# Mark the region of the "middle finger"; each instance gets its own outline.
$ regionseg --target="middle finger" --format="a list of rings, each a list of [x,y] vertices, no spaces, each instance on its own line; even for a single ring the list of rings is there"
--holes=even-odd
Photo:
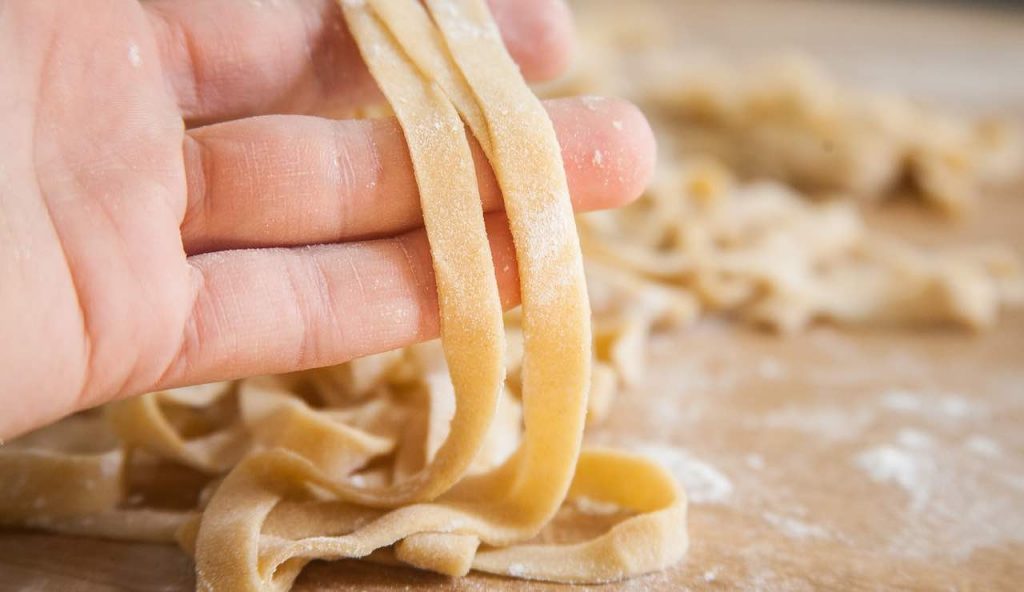
[[[393,235],[422,225],[419,198],[409,154],[400,128],[394,119],[338,121],[304,116],[268,116],[220,124],[190,131],[185,142],[186,175],[189,189],[187,212],[181,226],[186,252],[193,254],[226,249],[291,246],[345,241]],[[654,168],[654,139],[644,116],[627,101],[590,99],[549,100],[546,104],[559,139],[574,207],[579,211],[616,207],[638,197]],[[484,211],[500,210],[503,203],[493,173],[475,141],[471,141]]]

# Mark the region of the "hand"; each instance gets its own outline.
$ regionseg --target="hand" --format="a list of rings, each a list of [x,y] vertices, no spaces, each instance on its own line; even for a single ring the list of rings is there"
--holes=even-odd
[[[120,397],[168,387],[328,365],[436,337],[439,329],[434,280],[409,155],[395,120],[333,120],[300,114],[354,107],[379,97],[332,0],[98,0],[91,2],[0,0],[0,423],[0,438],[13,436],[73,412]],[[654,141],[642,114],[625,102],[564,100],[546,103],[559,134],[575,207],[582,210],[619,206],[639,195],[653,168]],[[555,76],[568,62],[571,46],[569,15],[559,0],[491,0],[511,52],[527,76],[535,80]],[[497,186],[485,159],[476,151],[483,203],[504,305],[513,307],[518,298],[515,260]]]

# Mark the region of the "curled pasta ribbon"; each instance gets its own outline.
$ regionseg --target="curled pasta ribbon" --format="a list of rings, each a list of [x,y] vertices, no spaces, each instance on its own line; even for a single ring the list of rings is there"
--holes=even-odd
[[[0,523],[12,521],[26,515],[35,514],[57,519],[109,511],[116,507],[121,495],[121,474],[122,454],[118,451],[94,455],[61,453],[56,451],[29,450],[25,451],[0,451],[0,475],[11,475],[0,488]]]
[[[479,547],[489,526],[471,511],[448,504],[411,506],[388,513],[338,501],[318,501],[302,484],[329,490],[332,483],[310,463],[292,453],[277,450],[247,458],[224,482],[204,516],[203,528],[215,528],[220,552],[212,554],[197,569],[206,588],[287,590],[304,565],[314,559],[359,558],[396,543],[395,553],[399,561],[448,575],[465,575],[470,569],[523,578],[572,583],[606,582],[661,569],[681,559],[687,549],[685,496],[663,468],[643,458],[607,450],[586,450],[580,457],[568,496],[614,505],[638,514],[618,524],[597,538],[572,545],[524,544],[497,548]],[[231,504],[235,510],[213,506],[220,503]],[[239,559],[252,569],[239,570]],[[504,518],[513,522],[518,518],[511,513]]]
[[[227,395],[231,387],[229,383],[216,383],[209,385],[149,394],[115,403],[107,407],[106,411],[112,427],[127,450],[142,450],[208,473],[217,473],[230,469],[240,458],[248,446],[247,435],[241,425],[234,423],[199,437],[184,438],[179,427],[174,426],[165,413],[164,405],[181,405],[195,409],[211,406]]]
[[[563,545],[524,545],[484,550],[476,555],[473,565],[475,570],[522,578],[569,583],[588,583],[614,581],[638,574],[660,570],[682,559],[688,548],[686,525],[687,508],[685,495],[673,479],[662,467],[643,458],[615,451],[588,449],[581,454],[569,494],[569,499],[582,499],[614,505],[639,514],[614,526],[606,533],[586,542]]]
[[[187,513],[149,509],[126,509],[121,506],[125,485],[124,478],[125,454],[117,449],[96,453],[70,452],[64,448],[77,448],[70,445],[44,449],[25,449],[17,448],[0,450],[0,475],[3,485],[0,489],[0,525],[18,525],[71,534],[84,534],[116,539],[162,542],[173,541],[176,532],[187,520]],[[48,429],[52,438],[62,444],[81,444],[74,421]],[[72,442],[62,442],[70,433]],[[94,433],[90,428],[84,434]]]
[[[324,516],[294,511],[287,528],[317,535],[291,539],[264,530],[278,508],[314,488],[347,508],[354,501],[336,481],[325,477],[309,459],[278,449],[247,458],[223,481],[204,513],[195,544],[200,587],[246,590],[287,589],[307,560],[364,556],[397,543],[396,555],[406,563],[457,575],[475,567],[516,576],[518,559],[541,562],[530,577],[563,581],[602,581],[662,567],[679,558],[685,549],[685,533],[678,519],[685,520],[685,509],[670,479],[658,470],[605,455],[587,456],[576,473],[590,377],[589,311],[580,252],[558,147],[550,121],[509,58],[485,6],[480,1],[427,2],[427,12],[413,0],[343,3],[346,20],[365,58],[405,130],[426,211],[447,197],[430,190],[436,178],[451,179],[462,168],[438,166],[423,139],[448,126],[456,108],[481,142],[501,186],[521,268],[525,344],[521,382],[525,433],[519,449],[506,463],[487,473],[464,479],[430,503],[406,505],[378,515],[333,507],[334,516],[348,516],[324,533]],[[615,478],[616,469],[645,478],[652,489],[632,498],[613,492],[610,497],[647,511],[659,503],[670,508],[621,525],[601,539],[573,547],[528,546],[476,552],[480,544],[500,548],[530,539],[551,519],[569,491],[575,474],[581,490],[598,496],[602,479]],[[436,268],[444,270],[445,245],[432,245]],[[568,568],[556,558],[560,552],[578,555],[574,568]],[[481,402],[463,397],[456,384],[457,406],[479,406]],[[480,443],[449,438],[475,455]],[[664,540],[636,540],[638,535],[665,532]],[[622,550],[623,542],[647,549],[631,555]],[[479,237],[471,252],[486,252],[486,237]],[[443,333],[444,344],[459,346],[458,337]]]

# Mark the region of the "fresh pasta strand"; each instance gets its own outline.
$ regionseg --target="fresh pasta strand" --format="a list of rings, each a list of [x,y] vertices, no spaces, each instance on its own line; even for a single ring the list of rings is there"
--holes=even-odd
[[[503,465],[486,474],[464,480],[434,502],[404,506],[362,522],[338,524],[337,532],[286,540],[262,533],[262,526],[298,484],[312,483],[337,499],[350,502],[336,483],[303,457],[276,451],[248,457],[222,483],[204,512],[196,542],[197,572],[201,589],[223,586],[241,590],[286,589],[307,561],[317,558],[362,557],[395,542],[397,558],[419,567],[459,576],[472,567],[499,573],[560,581],[605,581],[664,567],[685,553],[685,500],[661,469],[628,457],[588,455],[577,476],[585,493],[599,498],[602,480],[634,475],[654,490],[612,497],[649,513],[629,520],[599,539],[576,546],[513,546],[501,551],[485,550],[474,560],[479,545],[508,546],[531,538],[549,521],[567,495],[576,468],[587,405],[591,361],[588,305],[582,263],[559,149],[549,120],[508,56],[485,6],[479,1],[427,2],[427,7],[445,43],[442,47],[416,2],[399,0],[343,4],[351,31],[404,128],[417,171],[425,211],[445,195],[424,190],[438,177],[451,175],[451,168],[440,166],[418,135],[437,109],[452,109],[406,94],[416,87],[432,92],[435,82],[454,98],[487,152],[502,190],[518,256],[523,297],[524,355],[521,382],[525,431],[519,450]],[[410,73],[399,47],[403,38],[422,41],[404,50],[431,64],[420,81]],[[402,14],[420,16],[419,31],[387,29]],[[452,439],[448,441],[467,447],[469,457],[477,452],[473,441]],[[446,256],[444,244],[432,245],[436,264]],[[457,394],[457,406],[479,404]],[[486,239],[482,237],[468,248],[484,250]],[[633,555],[623,550],[639,545],[646,549]],[[658,498],[653,508],[643,504],[651,494]],[[535,569],[521,570],[521,561],[532,561]],[[444,344],[461,338],[445,334]],[[652,532],[669,533],[662,537],[645,536]],[[479,266],[490,271],[489,260]]]
[[[288,590],[309,560],[347,557],[416,567],[454,576],[475,570],[519,578],[578,583],[610,581],[665,568],[686,555],[686,494],[664,469],[642,458],[608,450],[581,450],[581,431],[607,413],[613,392],[643,380],[646,341],[652,331],[717,313],[791,332],[819,319],[854,324],[950,321],[979,329],[993,322],[999,306],[1022,295],[1017,261],[997,248],[929,254],[871,231],[848,203],[816,204],[784,185],[739,183],[732,171],[714,162],[694,159],[662,168],[655,186],[631,208],[572,218],[559,152],[549,121],[508,57],[482,0],[350,0],[343,5],[346,20],[405,133],[420,192],[437,281],[444,340],[362,358],[336,367],[148,394],[61,422],[0,449],[0,523],[127,540],[176,541],[196,559],[198,585],[205,590]],[[503,192],[519,261],[524,307],[502,319],[465,127],[481,145]],[[589,500],[618,506],[630,515],[599,537],[567,544],[539,544],[535,538],[565,500]],[[187,466],[190,484],[174,481],[173,500],[160,500],[139,489],[145,475],[171,475]],[[659,109],[690,109],[693,102],[676,103],[660,95]],[[583,284],[581,246],[590,285]]]

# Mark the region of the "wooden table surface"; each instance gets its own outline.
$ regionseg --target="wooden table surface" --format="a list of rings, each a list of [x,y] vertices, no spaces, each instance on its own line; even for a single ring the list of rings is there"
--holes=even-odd
[[[798,336],[779,338],[709,320],[688,331],[656,337],[646,385],[619,396],[609,422],[589,435],[591,441],[643,450],[666,462],[689,488],[691,550],[685,562],[665,572],[595,589],[608,590],[1019,590],[1024,581],[1024,311],[1010,311],[990,334],[972,335],[945,329],[923,331],[817,328]],[[821,58],[845,79],[969,108],[1024,114],[1024,13],[931,4],[792,0],[664,1],[664,13],[688,43],[746,56],[777,48],[804,48]],[[177,548],[8,531],[0,533],[0,591],[190,590],[194,586],[191,563]],[[996,239],[1024,252],[1024,188],[989,197],[975,217],[957,226],[932,219],[909,206],[892,206],[868,215],[878,224],[925,243],[963,243]],[[302,575],[297,590],[551,590],[567,588],[474,575],[457,581],[402,568],[384,568],[356,562],[314,563]],[[580,11],[611,5],[611,1],[576,2]]]

